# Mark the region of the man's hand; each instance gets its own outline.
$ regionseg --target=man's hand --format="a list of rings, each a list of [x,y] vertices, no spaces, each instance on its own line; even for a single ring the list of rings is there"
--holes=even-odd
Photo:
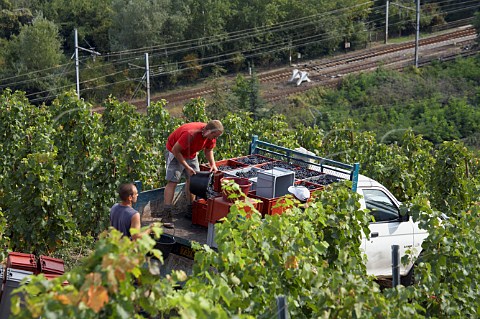
[[[211,166],[211,167],[209,171],[212,172],[217,172],[218,170],[218,169],[215,163]]]
[[[186,169],[187,174],[190,176],[192,176],[196,174],[195,170],[191,167],[189,165]]]

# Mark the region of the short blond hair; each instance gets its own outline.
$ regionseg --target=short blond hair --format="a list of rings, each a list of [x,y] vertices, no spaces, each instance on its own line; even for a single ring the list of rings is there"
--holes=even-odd
[[[224,132],[224,128],[222,123],[218,120],[211,120],[206,124],[205,129],[211,132],[216,132],[218,131],[222,133]]]

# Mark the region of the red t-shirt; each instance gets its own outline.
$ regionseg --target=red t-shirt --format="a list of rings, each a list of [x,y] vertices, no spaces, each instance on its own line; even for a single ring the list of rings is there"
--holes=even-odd
[[[205,123],[197,122],[193,122],[191,123],[183,124],[173,132],[169,136],[167,140],[166,147],[171,153],[174,145],[178,142],[182,149],[181,154],[187,159],[193,159],[197,154],[197,152],[203,149],[213,149],[216,145],[216,139],[209,140],[209,139],[203,137],[202,132],[203,128],[207,125]]]

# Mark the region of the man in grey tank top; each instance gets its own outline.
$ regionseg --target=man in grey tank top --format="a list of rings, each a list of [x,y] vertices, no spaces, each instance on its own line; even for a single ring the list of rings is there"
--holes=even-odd
[[[140,216],[139,212],[132,208],[132,205],[137,201],[138,193],[136,186],[133,184],[123,184],[119,186],[118,192],[121,202],[114,204],[110,210],[110,225],[116,229],[123,233],[124,236],[127,236],[131,239],[135,239],[139,236],[131,236],[130,229],[133,228],[140,230],[141,227]]]

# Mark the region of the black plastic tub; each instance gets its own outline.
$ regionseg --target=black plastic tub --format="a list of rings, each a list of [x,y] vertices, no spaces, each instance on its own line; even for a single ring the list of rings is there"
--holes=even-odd
[[[212,183],[212,179],[213,173],[211,172],[200,171],[190,177],[190,192],[195,195],[200,197],[206,199],[208,195],[208,190]]]

